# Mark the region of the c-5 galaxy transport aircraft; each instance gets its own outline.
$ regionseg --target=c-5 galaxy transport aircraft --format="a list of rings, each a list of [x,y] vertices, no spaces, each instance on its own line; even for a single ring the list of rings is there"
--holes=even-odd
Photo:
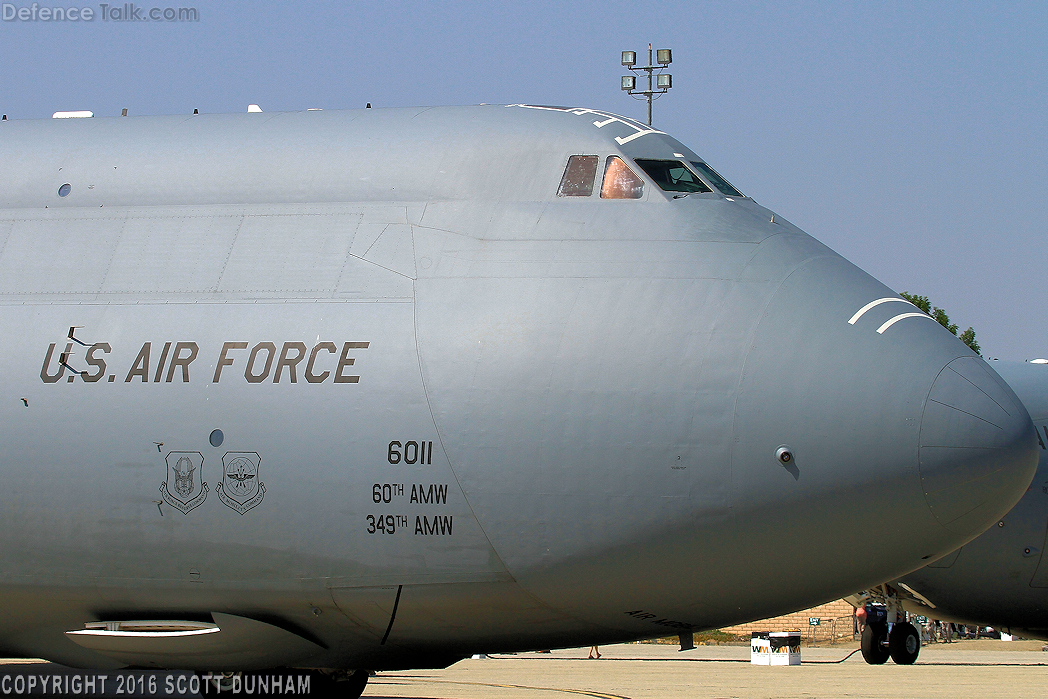
[[[170,667],[230,671],[283,667],[348,670],[444,666],[471,653],[605,643],[712,628],[783,613],[904,574],[966,543],[1008,511],[1029,484],[1037,461],[1034,428],[1022,404],[982,359],[883,285],[792,225],[733,189],[693,151],[655,128],[591,109],[515,106],[9,121],[0,124],[0,322],[3,329],[0,474],[0,652],[82,667]]]
[[[942,620],[991,626],[1020,635],[1048,639],[1048,557],[1044,556],[1048,521],[1048,366],[1030,363],[993,361],[993,366],[1014,390],[1032,416],[1038,433],[1040,461],[1032,484],[1016,506],[978,538],[934,563],[892,582],[868,591],[865,597],[895,612],[904,610]],[[867,656],[868,660],[884,662],[886,655],[883,651]],[[912,653],[915,659],[919,646]]]

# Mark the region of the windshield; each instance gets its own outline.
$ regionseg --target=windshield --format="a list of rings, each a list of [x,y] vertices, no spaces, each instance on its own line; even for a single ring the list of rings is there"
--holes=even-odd
[[[713,191],[703,182],[681,161],[669,160],[635,159],[636,164],[664,191],[695,193],[708,193]]]
[[[699,173],[705,177],[725,196],[734,196],[743,197],[743,195],[708,165],[704,162],[692,161],[692,164]]]

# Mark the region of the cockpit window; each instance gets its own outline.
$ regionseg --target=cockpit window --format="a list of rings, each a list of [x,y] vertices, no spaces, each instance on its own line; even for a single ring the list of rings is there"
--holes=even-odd
[[[600,198],[615,199],[640,199],[643,195],[643,180],[638,176],[617,156],[611,156],[607,159]]]
[[[568,158],[568,162],[563,175],[558,192],[558,196],[591,196],[599,159],[597,155],[573,155]]]
[[[692,161],[692,164],[700,174],[710,181],[716,189],[726,196],[734,196],[743,197],[743,195],[708,165],[704,162]]]
[[[709,193],[713,191],[689,169],[683,161],[667,160],[635,159],[636,163],[663,191],[695,193]]]

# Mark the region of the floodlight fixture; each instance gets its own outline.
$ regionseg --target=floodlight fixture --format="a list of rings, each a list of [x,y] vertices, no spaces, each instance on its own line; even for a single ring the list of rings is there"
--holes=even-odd
[[[672,62],[672,49],[660,49],[654,52],[649,42],[648,49],[647,65],[637,66],[637,53],[633,51],[621,51],[621,64],[635,74],[630,76],[621,76],[620,89],[635,98],[647,99],[647,125],[652,125],[652,102],[655,97],[665,94],[672,86],[672,75],[661,72]],[[637,90],[636,76],[641,71],[647,75],[647,90]],[[657,57],[657,63],[652,59]]]

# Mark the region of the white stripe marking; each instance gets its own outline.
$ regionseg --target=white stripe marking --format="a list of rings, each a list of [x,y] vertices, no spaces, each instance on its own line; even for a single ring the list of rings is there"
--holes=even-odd
[[[200,635],[216,633],[220,632],[220,628],[207,628],[203,629],[198,629],[178,631],[151,632],[113,631],[97,629],[89,629],[64,632],[68,635],[123,638],[179,638]]]
[[[922,312],[915,312],[913,313],[906,313],[895,316],[883,324],[877,331],[878,334],[882,334],[890,327],[897,322],[903,319],[913,317],[922,317],[931,320],[935,320],[928,315]]]
[[[872,301],[864,306],[852,316],[848,323],[853,325],[869,310],[878,305],[888,302],[897,302],[910,303],[904,299],[896,297],[887,297]]]

